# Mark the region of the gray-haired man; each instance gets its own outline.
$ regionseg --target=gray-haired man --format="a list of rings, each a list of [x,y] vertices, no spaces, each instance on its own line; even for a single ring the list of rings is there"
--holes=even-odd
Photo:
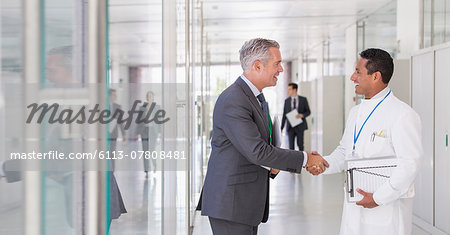
[[[278,42],[271,40],[258,38],[245,42],[240,51],[240,61],[244,72],[237,80],[220,95],[215,105],[213,117],[212,149],[202,194],[201,205],[202,215],[209,216],[210,222],[214,234],[257,234],[258,225],[268,220],[269,202],[269,176],[274,177],[278,173],[279,169],[297,173],[301,172],[302,167],[317,166],[309,168],[317,170],[314,174],[321,172],[328,163],[319,156],[306,153],[278,148],[271,144],[272,140],[272,128],[268,105],[262,93],[263,88],[276,85],[279,73],[283,71]]]

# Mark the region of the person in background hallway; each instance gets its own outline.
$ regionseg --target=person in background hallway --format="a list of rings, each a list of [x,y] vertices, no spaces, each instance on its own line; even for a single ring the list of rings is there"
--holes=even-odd
[[[285,101],[282,118],[281,131],[286,124],[286,127],[289,139],[289,149],[295,150],[295,143],[294,141],[297,137],[297,144],[300,151],[304,151],[304,131],[308,129],[306,118],[310,115],[310,111],[308,103],[306,97],[300,96],[298,94],[298,85],[294,83],[289,83],[288,87],[288,91],[289,97]],[[295,109],[297,109],[298,114],[297,117],[302,119],[302,123],[294,127],[293,128],[287,119],[285,115]]]
[[[322,172],[327,164],[321,157],[302,152],[279,148],[272,145],[272,127],[268,104],[262,92],[263,88],[276,85],[279,73],[283,72],[279,45],[276,41],[258,38],[246,41],[240,50],[240,58],[243,74],[237,78],[235,82],[221,93],[215,105],[213,116],[212,149],[201,197],[198,208],[203,216],[209,216],[210,224],[214,235],[230,234],[237,235],[257,234],[259,223],[268,221],[269,207],[269,177],[275,177],[279,169],[296,173],[300,173],[303,166]]]
[[[151,152],[155,150],[156,146],[157,139],[161,132],[161,125],[157,124],[153,122],[147,124],[143,122],[137,124],[135,141],[140,134],[142,143],[143,151],[150,151],[150,156],[152,155]],[[152,91],[148,91],[146,95],[147,102],[142,106],[140,107],[140,111],[144,112],[144,116],[149,112],[151,112],[152,103],[154,103],[154,94]],[[151,160],[143,158],[144,164],[144,169],[147,179],[148,177],[148,173],[150,170],[149,161]],[[157,172],[156,171],[156,159],[151,158],[152,168],[153,168],[153,173]],[[161,106],[155,104],[153,110],[159,110]]]
[[[125,142],[126,141],[126,137],[125,132],[124,123],[120,124],[117,121],[117,116],[109,125],[109,135],[110,151],[112,152],[116,150],[117,143],[117,139],[119,136],[119,129],[123,137],[123,141]],[[117,91],[114,89],[110,89],[109,92],[110,105],[109,107],[112,115],[113,114],[117,111],[115,110],[120,110],[122,109],[120,105],[116,103],[117,99]],[[115,163],[114,159],[111,159],[112,166],[112,170],[115,170]]]
[[[414,181],[419,170],[423,153],[421,130],[421,122],[417,113],[408,105],[396,98],[388,86],[394,69],[393,60],[387,52],[380,49],[367,49],[361,53],[354,72],[351,78],[355,85],[355,92],[366,97],[361,103],[351,109],[343,136],[338,147],[328,156],[324,157],[331,166],[323,173],[330,174],[341,172],[345,170],[345,161],[353,159],[384,157],[394,157],[398,159],[397,167],[393,171],[388,181],[381,186],[373,193],[365,192],[360,189],[356,190],[364,197],[361,201],[354,203],[344,201],[340,235],[410,235],[412,231],[412,219],[414,188]]]
[[[72,84],[74,88],[82,85],[82,80],[72,77],[73,53],[74,48],[71,46],[62,46],[51,49],[48,53],[46,64],[46,83],[43,84],[45,88],[50,87],[55,88],[72,88],[67,84]],[[56,124],[45,125],[45,137],[42,141],[42,147],[48,150],[53,150],[67,154],[72,152],[81,151],[83,149],[77,149],[78,143],[75,139],[64,137],[62,133],[62,128],[64,124]],[[72,228],[73,215],[77,214],[73,211],[73,190],[74,176],[73,171],[56,171],[44,170],[46,177],[55,181],[62,185],[64,193],[65,208],[57,208],[60,210],[65,210],[68,223]],[[118,219],[121,214],[127,213],[121,194],[120,190],[113,172],[108,173],[109,186],[110,185],[108,194],[109,198],[109,214],[108,229],[113,219]],[[0,163],[0,179],[4,177],[7,183],[14,183],[22,180],[22,172],[16,170],[21,168],[22,160],[7,160]],[[61,164],[68,164],[65,162],[55,162],[47,161],[47,167],[52,166],[55,168]],[[99,213],[104,213],[104,211],[99,211]],[[48,195],[53,197],[56,195]],[[52,213],[47,211],[46,213]]]

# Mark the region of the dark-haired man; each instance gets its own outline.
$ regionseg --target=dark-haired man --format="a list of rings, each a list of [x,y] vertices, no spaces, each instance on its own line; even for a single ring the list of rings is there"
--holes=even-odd
[[[282,118],[281,131],[286,124],[287,131],[289,139],[289,148],[294,151],[295,147],[295,138],[297,138],[297,144],[300,151],[304,151],[304,131],[308,129],[307,123],[305,118],[310,115],[310,109],[306,97],[301,96],[297,95],[298,85],[294,83],[289,83],[288,87],[288,91],[289,97],[285,101]],[[286,115],[294,109],[296,109],[298,113],[296,118],[300,119],[301,117],[302,122],[296,126],[292,126],[290,122],[287,120]]]
[[[421,123],[418,114],[408,105],[396,98],[388,86],[394,67],[392,58],[387,52],[380,49],[368,49],[360,53],[361,57],[357,63],[355,70],[351,78],[355,85],[355,93],[365,95],[365,99],[351,110],[346,124],[346,128],[339,146],[330,155],[325,157],[330,166],[324,173],[328,174],[337,173],[345,170],[345,161],[355,159],[385,157],[397,157],[397,167],[392,170],[391,176],[385,183],[372,193],[367,192],[357,189],[358,193],[362,195],[362,200],[355,203],[344,201],[343,211],[340,234],[351,235],[365,234],[404,235],[412,233],[412,215],[414,188],[413,184],[418,171],[423,152],[421,134]]]

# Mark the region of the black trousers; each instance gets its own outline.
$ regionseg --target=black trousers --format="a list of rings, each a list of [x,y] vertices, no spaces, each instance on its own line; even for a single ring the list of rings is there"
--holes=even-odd
[[[297,140],[297,144],[300,151],[304,151],[304,130],[299,128],[290,128],[292,129],[288,130],[289,144],[289,149],[294,150],[295,148],[295,137]]]
[[[209,217],[210,224],[213,232],[213,235],[257,235],[258,226],[254,226],[250,225],[242,224],[226,220],[219,219],[211,217]]]

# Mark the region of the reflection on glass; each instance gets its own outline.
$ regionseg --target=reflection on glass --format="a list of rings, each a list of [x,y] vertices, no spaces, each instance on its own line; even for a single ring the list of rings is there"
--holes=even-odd
[[[423,17],[423,34],[424,48],[429,47],[441,44],[450,41],[450,0],[424,0]]]
[[[365,41],[361,44],[358,44],[358,52],[362,51],[368,48],[382,48],[387,51],[395,58],[398,51],[396,47],[397,43],[397,27],[397,1],[392,1],[392,2],[379,9],[375,12],[359,23],[363,27],[360,35],[360,30],[358,30],[358,42],[363,39]]]
[[[23,103],[23,94],[20,92],[6,96],[6,89],[9,84],[16,84],[21,85],[24,83],[23,64],[24,64],[22,43],[23,37],[23,8],[22,1],[8,0],[1,1],[0,15],[2,16],[1,23],[1,54],[0,105],[0,167],[4,167],[8,158],[5,153],[7,148],[17,151],[23,148],[22,134],[24,130],[23,124],[16,120],[8,120],[6,110]],[[3,177],[0,176],[0,195],[0,234],[23,234],[25,226],[24,223],[24,197],[23,182],[17,180],[17,174],[10,172],[3,172]],[[16,109],[13,114],[21,117],[22,112]]]

